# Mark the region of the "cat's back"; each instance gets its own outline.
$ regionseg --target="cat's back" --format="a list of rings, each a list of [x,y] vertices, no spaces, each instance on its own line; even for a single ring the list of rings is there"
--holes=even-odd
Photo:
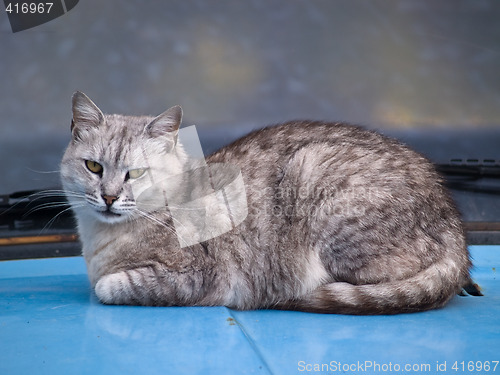
[[[243,137],[224,147],[217,151],[209,157],[211,161],[219,161],[226,158],[235,157],[252,156],[258,154],[267,154],[274,153],[286,156],[297,150],[311,143],[328,143],[333,144],[341,142],[359,141],[367,145],[380,142],[384,139],[377,133],[356,126],[343,123],[312,121],[304,121],[293,121],[269,126],[255,130]]]
[[[424,157],[400,142],[376,132],[358,126],[342,123],[314,121],[293,121],[256,130],[217,151],[207,158],[209,162],[230,163],[237,164],[243,172],[255,178],[259,177],[266,170],[275,174],[291,165],[314,168],[315,176],[338,174],[349,176],[363,176],[371,181],[380,180],[383,175],[395,179],[399,178],[436,181],[440,180],[431,163]]]

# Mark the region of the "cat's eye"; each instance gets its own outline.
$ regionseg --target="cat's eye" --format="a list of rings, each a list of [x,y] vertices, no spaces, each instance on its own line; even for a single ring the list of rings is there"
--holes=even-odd
[[[103,171],[103,166],[98,163],[94,161],[86,160],[85,163],[86,166],[92,173],[101,175]]]
[[[130,179],[136,179],[142,176],[143,176],[146,171],[146,169],[131,169],[127,174],[125,179],[127,180]]]

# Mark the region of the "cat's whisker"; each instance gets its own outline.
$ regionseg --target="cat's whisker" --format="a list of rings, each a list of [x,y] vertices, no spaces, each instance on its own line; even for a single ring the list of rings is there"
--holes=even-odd
[[[32,202],[34,202],[41,199],[47,198],[51,198],[55,197],[62,198],[70,197],[75,198],[84,198],[85,196],[84,194],[77,192],[68,191],[60,190],[47,190],[38,192],[32,194],[27,197]]]
[[[58,213],[52,218],[48,221],[46,225],[41,229],[40,233],[42,233],[52,225],[57,218],[61,215],[65,213],[73,208],[78,208],[74,206],[72,207],[70,206]]]
[[[176,236],[180,243],[182,241],[184,246],[182,247],[190,245],[185,240],[174,231],[174,232],[176,235]],[[186,229],[186,226],[181,222],[173,216],[171,217],[174,222],[175,223],[176,223],[181,227],[185,229]]]
[[[184,227],[180,221],[175,218],[175,217],[171,215],[171,219]],[[142,206],[146,207],[149,206],[155,208],[158,206],[152,204],[150,205],[146,204],[142,204]],[[167,208],[182,209],[181,207],[173,207],[170,205],[168,205]],[[145,214],[146,214],[144,211],[140,210],[137,211],[139,211]],[[190,209],[186,208],[186,210],[196,210],[194,209]],[[154,211],[152,212],[156,212],[158,211]],[[147,214],[147,215],[151,216],[148,214]]]
[[[80,193],[74,192],[66,192],[63,190],[45,190],[43,191],[37,192],[28,196],[29,202],[27,206],[28,207],[34,204],[38,201],[42,199],[52,198],[56,197],[58,198],[62,197],[71,196],[75,198],[81,198],[85,197]],[[39,204],[32,208],[23,215],[23,219],[24,218],[35,212],[46,209],[61,207],[71,207],[70,203],[66,201],[61,201],[59,202],[48,202]]]
[[[57,174],[61,172],[59,170],[47,171],[36,170],[31,168],[28,168],[29,171],[40,174]]]
[[[23,215],[23,219],[24,218],[35,212],[40,211],[46,209],[62,207],[67,207],[71,205],[69,203],[57,202],[49,202],[47,203],[41,204],[32,208]]]
[[[161,226],[165,228],[168,232],[172,233],[174,232],[170,226],[158,219],[146,213],[139,210],[138,209],[135,213],[153,223]]]
[[[148,214],[140,210],[136,210],[135,212],[139,214],[141,216],[151,221],[152,222],[162,226],[168,230],[169,232],[177,237],[179,241],[184,241],[183,245],[186,246],[188,245],[187,242],[182,239],[183,238],[178,237],[176,231],[170,226],[151,215]],[[172,217],[172,221],[173,220],[177,222],[179,221]],[[179,224],[183,225],[180,223],[179,223]]]
[[[139,210],[134,211],[141,216],[145,218],[152,222],[157,224],[163,227],[172,233],[175,233],[175,231],[166,223],[156,218],[155,217],[144,212]]]
[[[53,189],[49,190],[45,190],[29,195],[30,201],[29,205],[33,204],[42,199],[51,198],[65,198],[70,197],[84,200],[85,195],[79,192],[73,191],[69,191],[57,189]],[[58,202],[48,202],[40,204],[34,207],[28,211],[25,215],[26,216],[34,212],[45,209],[61,207],[68,207],[57,214],[55,218],[72,208],[84,207],[83,201],[78,203],[76,202],[71,203],[67,201],[60,201]],[[51,221],[55,220],[53,218]]]
[[[25,201],[28,199],[23,199],[18,202],[17,202],[2,212],[0,214],[1,215],[7,214],[8,213],[16,208],[20,205],[27,202]]]
[[[192,207],[176,206],[171,204],[167,204],[169,205],[166,205],[166,208],[179,210],[190,211],[198,211],[198,210],[210,207],[210,206],[205,205],[205,206],[196,207]],[[151,203],[150,204],[141,202],[141,206],[145,207],[146,208],[156,208],[159,206],[158,205]]]
[[[28,203],[27,204],[27,208],[31,205],[36,201],[43,198],[48,197],[57,196],[55,195],[50,195],[46,193],[51,191],[52,190],[49,190],[45,191],[41,191],[28,195],[18,198],[16,198],[20,200],[9,207],[9,208],[2,212],[2,214],[6,214],[15,209],[20,205]],[[64,196],[64,192],[61,190],[59,191],[61,192],[60,196]]]

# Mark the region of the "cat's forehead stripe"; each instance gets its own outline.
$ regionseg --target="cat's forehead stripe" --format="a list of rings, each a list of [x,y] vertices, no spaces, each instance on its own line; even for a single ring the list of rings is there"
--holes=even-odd
[[[118,140],[115,147],[110,147],[110,152],[114,153],[114,159],[115,165],[119,163],[121,159],[123,161],[128,154],[128,152],[132,138],[127,132],[127,128],[122,126],[119,133]]]
[[[114,165],[118,165],[124,162],[130,155],[130,151],[139,134],[141,123],[125,117],[112,116],[107,120],[110,133],[108,139],[104,140],[103,149],[103,157],[110,163]]]

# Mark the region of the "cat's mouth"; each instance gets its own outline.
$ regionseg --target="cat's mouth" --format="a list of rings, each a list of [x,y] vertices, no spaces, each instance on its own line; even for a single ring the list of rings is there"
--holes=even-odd
[[[100,212],[104,217],[108,217],[115,218],[123,216],[121,214],[115,213],[109,210],[106,211],[102,212]]]
[[[104,222],[111,223],[115,223],[121,221],[121,220],[124,216],[122,214],[116,213],[108,209],[104,211],[102,211],[98,210],[97,212],[100,220]]]

